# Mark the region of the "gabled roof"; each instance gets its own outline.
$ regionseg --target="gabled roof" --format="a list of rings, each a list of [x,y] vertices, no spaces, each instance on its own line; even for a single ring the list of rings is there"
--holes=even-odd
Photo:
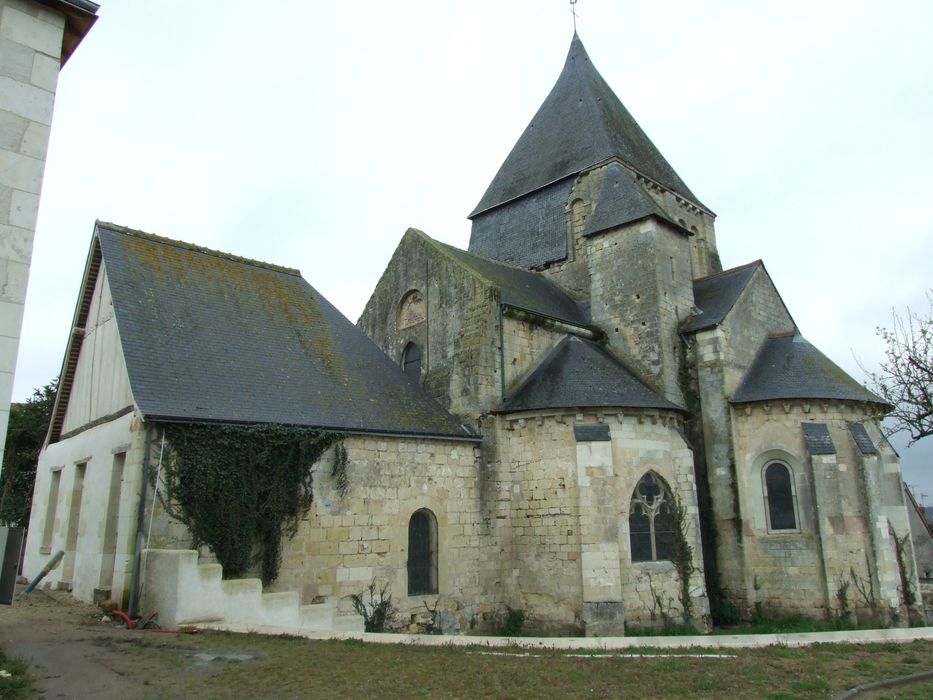
[[[708,276],[694,281],[694,304],[698,310],[683,326],[682,331],[686,333],[708,329],[720,324],[731,310],[759,267],[764,267],[760,259],[753,262]]]
[[[639,182],[631,171],[615,162],[607,166],[604,182],[592,214],[587,221],[583,231],[585,237],[613,228],[654,216],[666,221],[679,229],[683,228],[681,224],[674,221],[657,203]]]
[[[684,412],[684,409],[664,399],[647,386],[617,359],[595,343],[573,336],[567,336],[553,349],[540,365],[503,404],[499,412],[507,413],[558,408],[587,408],[606,407],[629,408],[650,408]]]
[[[696,204],[700,203],[653,144],[592,64],[582,43],[575,32],[562,72],[555,85],[515,145],[469,218],[612,158],[617,158],[633,169]]]
[[[434,240],[420,230],[409,229],[410,233],[420,236],[426,243],[458,263],[500,290],[500,299],[502,303],[518,309],[523,309],[542,316],[584,327],[589,323],[589,316],[586,310],[556,284],[542,275],[483,257]]]
[[[863,387],[799,334],[783,334],[767,338],[732,398],[732,403],[739,403],[785,399],[827,399],[861,401],[886,405],[884,401]]]
[[[451,438],[476,439],[458,421],[405,377],[401,369],[294,270],[249,260],[105,223],[98,223],[95,234],[107,273],[130,384],[138,407],[147,420],[235,423],[275,423],[301,425],[344,432],[413,435]]]

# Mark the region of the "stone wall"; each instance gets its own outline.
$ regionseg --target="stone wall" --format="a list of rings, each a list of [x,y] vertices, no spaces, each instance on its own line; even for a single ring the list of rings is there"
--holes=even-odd
[[[742,405],[734,410],[737,485],[743,524],[742,554],[747,574],[744,593],[749,605],[771,614],[801,613],[818,618],[840,613],[845,596],[846,606],[862,619],[882,615],[876,622],[888,623],[908,620],[893,539],[910,533],[897,457],[880,432],[869,406],[848,402],[818,402],[792,401]],[[798,516],[798,531],[769,531],[762,470],[772,460],[779,460],[791,468]],[[801,427],[802,421],[826,425],[836,452],[832,454],[809,454]],[[848,422],[863,422],[877,449],[877,454],[862,455],[849,431]],[[906,576],[914,592],[919,590],[911,546],[905,556]]]
[[[502,320],[502,349],[506,396],[510,395],[538,366],[547,356],[550,351],[566,336],[564,332],[524,319],[505,316]]]
[[[694,430],[702,433],[696,441],[703,445],[702,466],[698,471],[710,505],[704,517],[707,536],[716,545],[707,552],[710,557],[716,557],[716,581],[709,584],[722,587],[740,608],[747,608],[748,575],[743,554],[743,513],[738,497],[731,408],[728,400],[743,378],[769,333],[793,330],[793,322],[773,285],[763,268],[759,268],[720,326],[695,333],[689,346],[690,361],[695,368],[695,394],[687,397],[695,418]]]
[[[648,219],[589,237],[586,250],[591,278],[591,306],[593,322],[605,331],[610,346],[665,398],[680,405],[685,403],[681,383],[681,369],[684,356],[679,330],[680,324],[693,312],[693,292],[689,242],[685,234],[657,220]]]
[[[427,392],[453,413],[469,420],[490,408],[501,396],[498,295],[496,290],[444,252],[443,247],[420,232],[410,230],[404,236],[366,306],[358,324],[367,335],[393,359],[399,361],[408,342],[415,342],[422,350],[422,384]],[[424,296],[426,312],[424,320],[407,327],[399,323],[400,302],[414,289]]]
[[[678,430],[679,420],[674,414],[634,411],[621,413],[585,414],[552,412],[523,416],[502,416],[486,427],[496,448],[487,452],[488,483],[494,510],[491,514],[501,554],[498,585],[505,591],[505,603],[524,610],[530,632],[601,635],[621,634],[623,622],[636,626],[661,626],[663,619],[653,594],[658,593],[668,615],[680,621],[679,583],[671,562],[631,562],[628,520],[631,497],[638,480],[650,469],[662,477],[688,511],[688,537],[694,553],[690,587],[696,624],[705,626],[708,609],[703,581],[698,513],[691,452]],[[574,425],[606,426],[608,441],[576,441]]]
[[[285,547],[280,577],[269,590],[298,590],[307,604],[319,596],[338,602],[341,609],[350,610],[349,594],[362,592],[373,580],[381,587],[388,583],[403,622],[426,612],[425,604],[443,610],[446,632],[467,632],[480,627],[493,611],[480,578],[480,561],[485,552],[480,503],[479,467],[473,444],[398,438],[369,438],[352,436],[343,441],[347,452],[346,477],[348,488],[341,494],[334,472],[333,449],[315,468],[314,505],[295,536]],[[413,513],[424,508],[431,510],[437,521],[438,594],[408,596],[407,562],[409,521]]]
[[[65,21],[64,15],[38,3],[24,0],[0,0],[0,459],[6,434],[31,256],[57,82]]]

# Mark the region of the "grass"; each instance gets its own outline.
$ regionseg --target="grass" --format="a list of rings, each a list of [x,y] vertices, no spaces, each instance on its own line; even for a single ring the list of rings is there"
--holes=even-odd
[[[777,700],[830,698],[852,687],[933,668],[933,641],[868,644],[822,644],[805,647],[776,646],[751,649],[661,649],[639,646],[618,651],[592,650],[566,652],[535,648],[470,646],[425,647],[366,643],[358,640],[313,641],[298,638],[209,632],[189,636],[133,634],[122,636],[103,635],[94,642],[105,647],[113,660],[121,657],[139,683],[137,697],[163,700],[191,697],[220,699],[246,697],[281,698],[481,698],[515,700],[546,697],[577,698],[650,696],[654,698],[769,698]],[[930,684],[898,689],[880,697],[931,698]],[[2,690],[2,698],[33,697],[21,664],[15,675],[23,679],[22,691]]]
[[[486,647],[423,647],[371,644],[354,641],[316,641],[205,632],[188,647],[167,644],[144,649],[148,661],[157,661],[160,655],[174,656],[174,664],[167,660],[159,662],[177,674],[179,653],[189,667],[194,646],[218,652],[250,654],[252,659],[235,663],[219,660],[189,676],[184,693],[206,698],[251,697],[409,698],[450,698],[631,697],[648,695],[658,699],[688,697],[719,698],[829,698],[849,688],[874,681],[911,674],[933,666],[933,642],[857,645],[816,645],[804,648],[776,647],[735,650],[653,650],[644,648],[570,656],[565,652],[537,649],[490,649]],[[696,653],[730,654],[732,658],[693,658]],[[629,658],[634,651],[644,657]]]
[[[7,657],[1,648],[0,650],[0,669],[4,673],[0,673],[0,699],[7,700],[16,700],[23,698],[32,697],[32,680],[27,671],[27,663],[19,659],[12,659]]]

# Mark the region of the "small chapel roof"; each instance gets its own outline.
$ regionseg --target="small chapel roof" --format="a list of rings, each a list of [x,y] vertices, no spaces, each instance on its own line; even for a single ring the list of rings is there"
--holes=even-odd
[[[307,426],[342,432],[414,435],[450,438],[475,439],[457,420],[405,376],[399,367],[294,270],[242,258],[105,223],[98,223],[96,234],[109,283],[132,392],[138,408],[147,419],[184,422],[275,423]]]
[[[513,148],[469,218],[613,158],[617,158],[634,170],[698,205],[699,201],[664,158],[592,64],[579,36],[574,33],[564,67],[555,85]]]
[[[761,259],[750,263],[717,273],[694,281],[694,304],[697,310],[692,317],[688,319],[681,330],[686,333],[712,328],[723,321],[753,277],[758,268],[763,266]]]
[[[846,400],[884,404],[883,400],[862,386],[798,333],[768,336],[731,400],[735,403],[788,399],[807,399]]]
[[[632,172],[614,161],[607,166],[602,188],[591,215],[587,220],[582,236],[588,236],[653,216],[661,219],[681,230],[683,226],[671,218],[650,195]]]
[[[500,289],[500,299],[503,304],[574,325],[585,326],[589,323],[589,315],[586,309],[572,298],[559,286],[541,274],[522,269],[435,241],[422,232],[418,232],[459,263]]]
[[[662,409],[683,412],[684,409],[658,395],[620,361],[595,343],[571,335],[564,338],[535,370],[502,405],[500,413],[561,408],[586,408],[605,407]]]

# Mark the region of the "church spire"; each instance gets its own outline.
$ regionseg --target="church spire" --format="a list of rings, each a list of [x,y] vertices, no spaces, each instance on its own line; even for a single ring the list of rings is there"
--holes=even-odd
[[[578,35],[575,31],[563,69],[553,88],[508,156],[469,218],[473,218],[505,203],[528,194],[612,158],[617,158],[629,167],[697,205],[702,205],[653,144],[593,65]]]

